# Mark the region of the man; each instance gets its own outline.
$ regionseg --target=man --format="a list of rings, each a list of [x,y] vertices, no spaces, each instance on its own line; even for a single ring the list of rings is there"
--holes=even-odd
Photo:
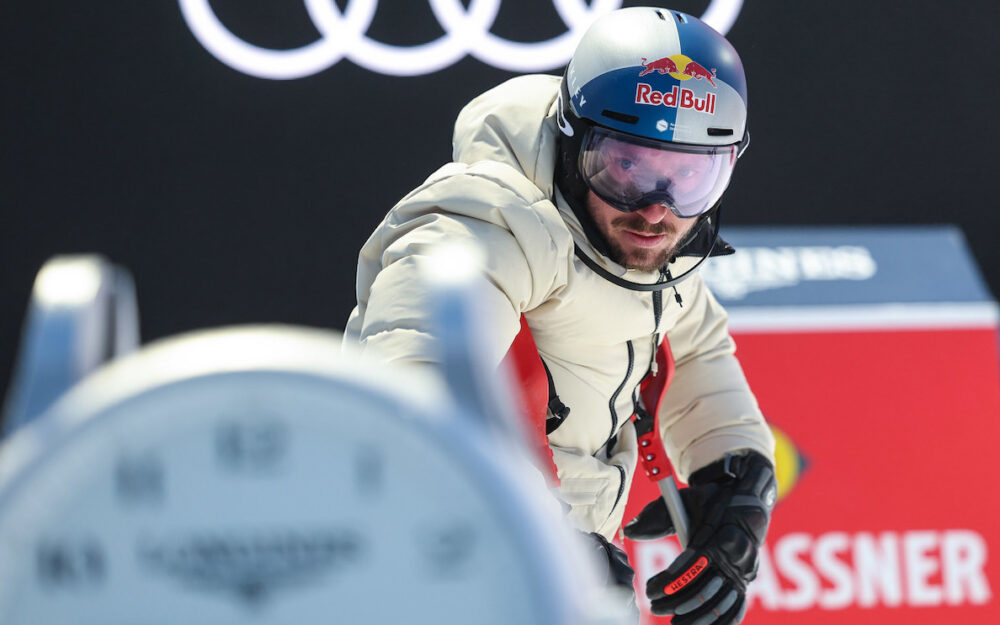
[[[428,303],[415,273],[416,260],[437,244],[472,240],[485,250],[483,296],[495,313],[495,325],[481,341],[497,363],[528,335],[542,360],[549,390],[546,431],[561,500],[572,524],[595,537],[619,583],[631,578],[623,553],[610,543],[620,526],[637,456],[637,434],[630,417],[643,409],[639,385],[645,378],[674,378],[662,401],[651,401],[670,460],[690,487],[681,491],[692,524],[689,546],[671,567],[649,580],[647,591],[655,614],[674,614],[674,624],[735,623],[743,618],[746,585],[754,576],[774,497],[773,440],[735,358],[724,313],[695,270],[708,255],[732,251],[718,236],[720,200],[746,142],[746,85],[739,56],[723,37],[694,17],[664,9],[631,7],[602,16],[584,35],[563,77],[523,76],[504,83],[470,102],[459,115],[454,134],[454,162],[442,167],[392,209],[360,252],[357,287],[358,305],[348,323],[345,337],[390,358],[427,363],[434,355]],[[673,533],[673,524],[659,499],[624,529],[626,536],[642,539]]]

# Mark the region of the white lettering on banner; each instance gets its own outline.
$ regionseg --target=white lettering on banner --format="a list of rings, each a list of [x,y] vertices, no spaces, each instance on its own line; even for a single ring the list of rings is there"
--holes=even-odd
[[[861,246],[802,246],[798,247],[752,247],[738,248],[733,256],[716,258],[703,266],[702,275],[713,291],[721,297],[729,299],[741,299],[751,292],[793,286],[805,281],[864,280],[872,278],[877,270],[877,265],[869,249]]]
[[[770,611],[837,610],[856,608],[936,607],[986,604],[992,599],[992,591],[984,570],[987,559],[987,544],[981,535],[973,530],[953,529],[871,533],[830,532],[818,535],[791,533],[767,543],[761,553],[757,579],[748,588],[748,601]],[[640,589],[645,580],[666,568],[679,553],[676,543],[669,541],[633,542],[636,573]]]
[[[855,537],[854,563],[857,574],[857,600],[860,607],[872,607],[880,602],[884,605],[894,607],[902,603],[902,587],[899,560],[896,556],[898,552],[898,538],[896,533],[884,533],[879,537],[869,534],[860,534]]]
[[[300,48],[280,50],[258,47],[237,37],[218,18],[207,0],[179,0],[182,15],[198,41],[220,61],[241,72],[265,79],[295,79],[317,74],[345,58],[373,72],[399,76],[412,76],[432,73],[448,67],[467,55],[500,69],[519,72],[547,71],[567,64],[580,37],[594,19],[622,6],[621,0],[553,0],[556,10],[568,28],[567,32],[546,41],[523,43],[503,39],[490,32],[500,8],[501,0],[471,0],[466,8],[460,0],[430,0],[430,8],[446,34],[432,41],[414,46],[393,46],[366,37],[378,7],[378,0],[349,0],[342,12],[333,0],[304,0],[306,10],[321,36],[319,40]],[[702,19],[722,34],[726,34],[739,14],[743,0],[710,0]]]

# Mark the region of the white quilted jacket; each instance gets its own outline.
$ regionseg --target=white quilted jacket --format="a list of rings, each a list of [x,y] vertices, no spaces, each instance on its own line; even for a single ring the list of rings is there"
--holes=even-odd
[[[394,206],[360,251],[357,280],[358,305],[348,321],[345,338],[392,360],[431,361],[428,303],[415,273],[415,261],[436,243],[472,239],[486,249],[485,271],[494,326],[482,342],[498,364],[518,333],[521,314],[526,316],[541,356],[551,372],[558,395],[572,412],[549,439],[561,483],[557,494],[569,507],[570,520],[581,529],[613,537],[622,520],[625,500],[637,461],[636,433],[630,422],[638,385],[649,368],[657,336],[668,338],[678,368],[658,418],[668,453],[681,479],[732,450],[752,449],[773,458],[773,439],[736,360],[725,313],[697,274],[677,286],[684,306],[677,306],[672,291],[662,295],[662,314],[656,327],[652,292],[636,292],[613,284],[582,264],[574,255],[574,243],[611,273],[634,282],[656,282],[657,274],[625,269],[596,252],[583,234],[579,222],[552,185],[558,132],[554,112],[559,78],[539,75],[514,78],[471,101],[459,115],[454,134],[454,162],[444,166]],[[694,260],[681,258],[674,267],[677,276]]]

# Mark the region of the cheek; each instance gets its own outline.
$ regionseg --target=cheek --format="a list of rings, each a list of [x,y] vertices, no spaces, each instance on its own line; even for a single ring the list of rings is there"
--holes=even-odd
[[[682,238],[688,234],[695,226],[699,222],[698,218],[684,219],[677,218],[680,223],[678,229],[679,237],[677,238]]]
[[[680,179],[677,183],[678,188],[684,191],[689,191],[693,190],[698,187],[703,177],[696,175],[688,178],[684,178]]]
[[[614,217],[622,214],[620,212],[602,202],[594,196],[593,192],[588,192],[587,201],[587,205],[588,211],[594,221],[605,230],[609,227]]]

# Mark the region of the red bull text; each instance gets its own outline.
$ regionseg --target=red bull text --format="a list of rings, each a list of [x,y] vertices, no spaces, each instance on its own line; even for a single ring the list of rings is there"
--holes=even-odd
[[[644,83],[638,83],[635,98],[635,104],[641,104],[682,109],[691,109],[714,116],[716,100],[715,94],[708,93],[702,98],[696,97],[692,90],[675,86],[668,92],[657,91],[651,85]]]

